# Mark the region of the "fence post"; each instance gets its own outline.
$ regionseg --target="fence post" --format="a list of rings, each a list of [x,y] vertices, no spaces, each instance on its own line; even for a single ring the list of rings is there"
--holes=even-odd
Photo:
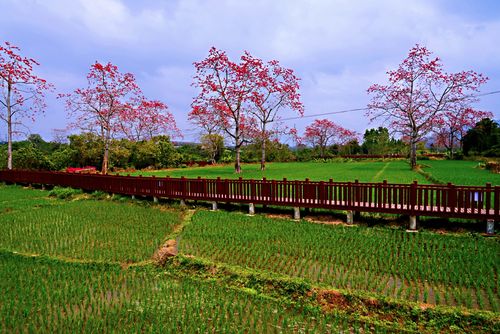
[[[410,189],[410,211],[409,228],[408,232],[416,232],[417,230],[417,219],[416,215],[417,195],[417,181],[415,181],[411,184]]]
[[[186,180],[184,176],[182,176],[181,179],[181,193],[182,195],[180,201],[180,206],[184,207],[185,206],[186,206],[185,200],[186,192]]]

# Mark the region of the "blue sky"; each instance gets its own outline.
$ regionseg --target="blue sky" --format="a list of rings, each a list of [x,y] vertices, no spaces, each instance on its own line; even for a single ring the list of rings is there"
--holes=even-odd
[[[368,101],[366,90],[372,83],[385,83],[387,70],[394,68],[404,59],[409,49],[417,43],[424,45],[442,59],[446,70],[451,72],[471,69],[488,75],[490,81],[482,88],[482,92],[500,91],[500,1],[434,0],[409,1],[397,0],[360,1],[346,0],[317,1],[281,0],[180,0],[176,1],[72,0],[0,0],[0,41],[9,41],[22,48],[23,54],[38,60],[42,64],[36,72],[55,85],[57,93],[69,92],[86,84],[85,77],[90,65],[97,60],[117,64],[121,71],[134,73],[146,96],[151,99],[159,99],[168,104],[187,140],[195,140],[198,132],[187,120],[190,104],[197,91],[190,86],[194,72],[193,62],[203,59],[211,46],[226,50],[235,61],[245,50],[265,60],[278,59],[284,66],[294,69],[301,80],[301,92],[307,115],[365,107]],[[66,128],[67,118],[63,103],[49,94],[47,112],[33,123],[27,122],[30,133],[40,133],[47,140],[52,139],[52,130]],[[362,111],[327,116],[331,120],[361,133],[379,124],[370,124]],[[493,112],[496,119],[500,119],[500,94],[484,96],[476,108]],[[301,130],[315,118],[305,118],[286,123]],[[0,127],[0,140],[6,139],[5,127]],[[283,117],[295,115],[284,111]]]

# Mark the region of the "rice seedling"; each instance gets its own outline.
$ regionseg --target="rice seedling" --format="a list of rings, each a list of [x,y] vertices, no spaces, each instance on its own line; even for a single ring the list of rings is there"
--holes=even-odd
[[[245,267],[303,278],[332,287],[381,293],[394,298],[407,298],[421,302],[437,302],[429,299],[430,291],[445,292],[449,286],[457,305],[472,308],[479,307],[475,291],[481,291],[488,299],[488,308],[498,312],[498,288],[497,274],[500,269],[500,244],[494,239],[427,233],[410,234],[401,230],[358,227],[332,226],[267,218],[263,216],[250,217],[237,213],[198,211],[193,218],[193,223],[185,229],[179,248],[182,253]],[[454,304],[446,298],[439,303]],[[387,284],[393,285],[386,289]]]
[[[158,209],[104,201],[85,200],[75,201],[57,201],[45,206],[28,206],[28,203],[35,204],[31,198],[28,202],[23,202],[26,210],[5,212],[0,215],[0,247],[14,251],[28,253],[38,253],[87,260],[134,262],[149,259],[166,237],[180,221],[180,212],[170,211],[162,211]]]
[[[200,333],[212,332],[229,333],[332,333],[347,332],[365,327],[364,323],[359,321],[353,322],[339,315],[314,314],[270,299],[219,286],[213,282],[201,282],[188,279],[176,279],[165,273],[148,267],[123,269],[116,265],[64,263],[46,259],[28,258],[0,252],[0,288],[3,292],[0,296],[0,332],[32,332],[42,333],[65,332],[123,332]],[[379,326],[371,325],[369,332],[378,332]]]

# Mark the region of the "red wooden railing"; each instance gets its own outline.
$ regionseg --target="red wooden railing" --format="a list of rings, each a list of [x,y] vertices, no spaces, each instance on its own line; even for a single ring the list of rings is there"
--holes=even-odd
[[[0,181],[15,183],[55,185],[129,195],[150,196],[177,199],[261,204],[283,206],[304,207],[402,214],[417,216],[453,217],[473,219],[491,219],[498,220],[500,216],[500,187],[489,184],[482,186],[434,185],[410,184],[390,184],[385,181],[381,183],[341,182],[326,181],[270,180],[237,179],[173,178],[137,177],[113,175],[95,175],[59,172],[8,170],[0,170]]]

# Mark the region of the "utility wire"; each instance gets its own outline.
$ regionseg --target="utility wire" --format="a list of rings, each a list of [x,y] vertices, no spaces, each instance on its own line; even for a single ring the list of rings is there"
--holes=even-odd
[[[371,109],[367,107],[363,108],[359,108],[343,110],[315,114],[285,118],[280,119],[280,121],[285,121],[298,119],[314,117],[327,115],[338,114],[346,113],[350,112],[363,111]],[[490,95],[499,94],[500,90],[496,90],[498,91],[493,91],[485,93],[470,95],[470,97],[477,97]]]

